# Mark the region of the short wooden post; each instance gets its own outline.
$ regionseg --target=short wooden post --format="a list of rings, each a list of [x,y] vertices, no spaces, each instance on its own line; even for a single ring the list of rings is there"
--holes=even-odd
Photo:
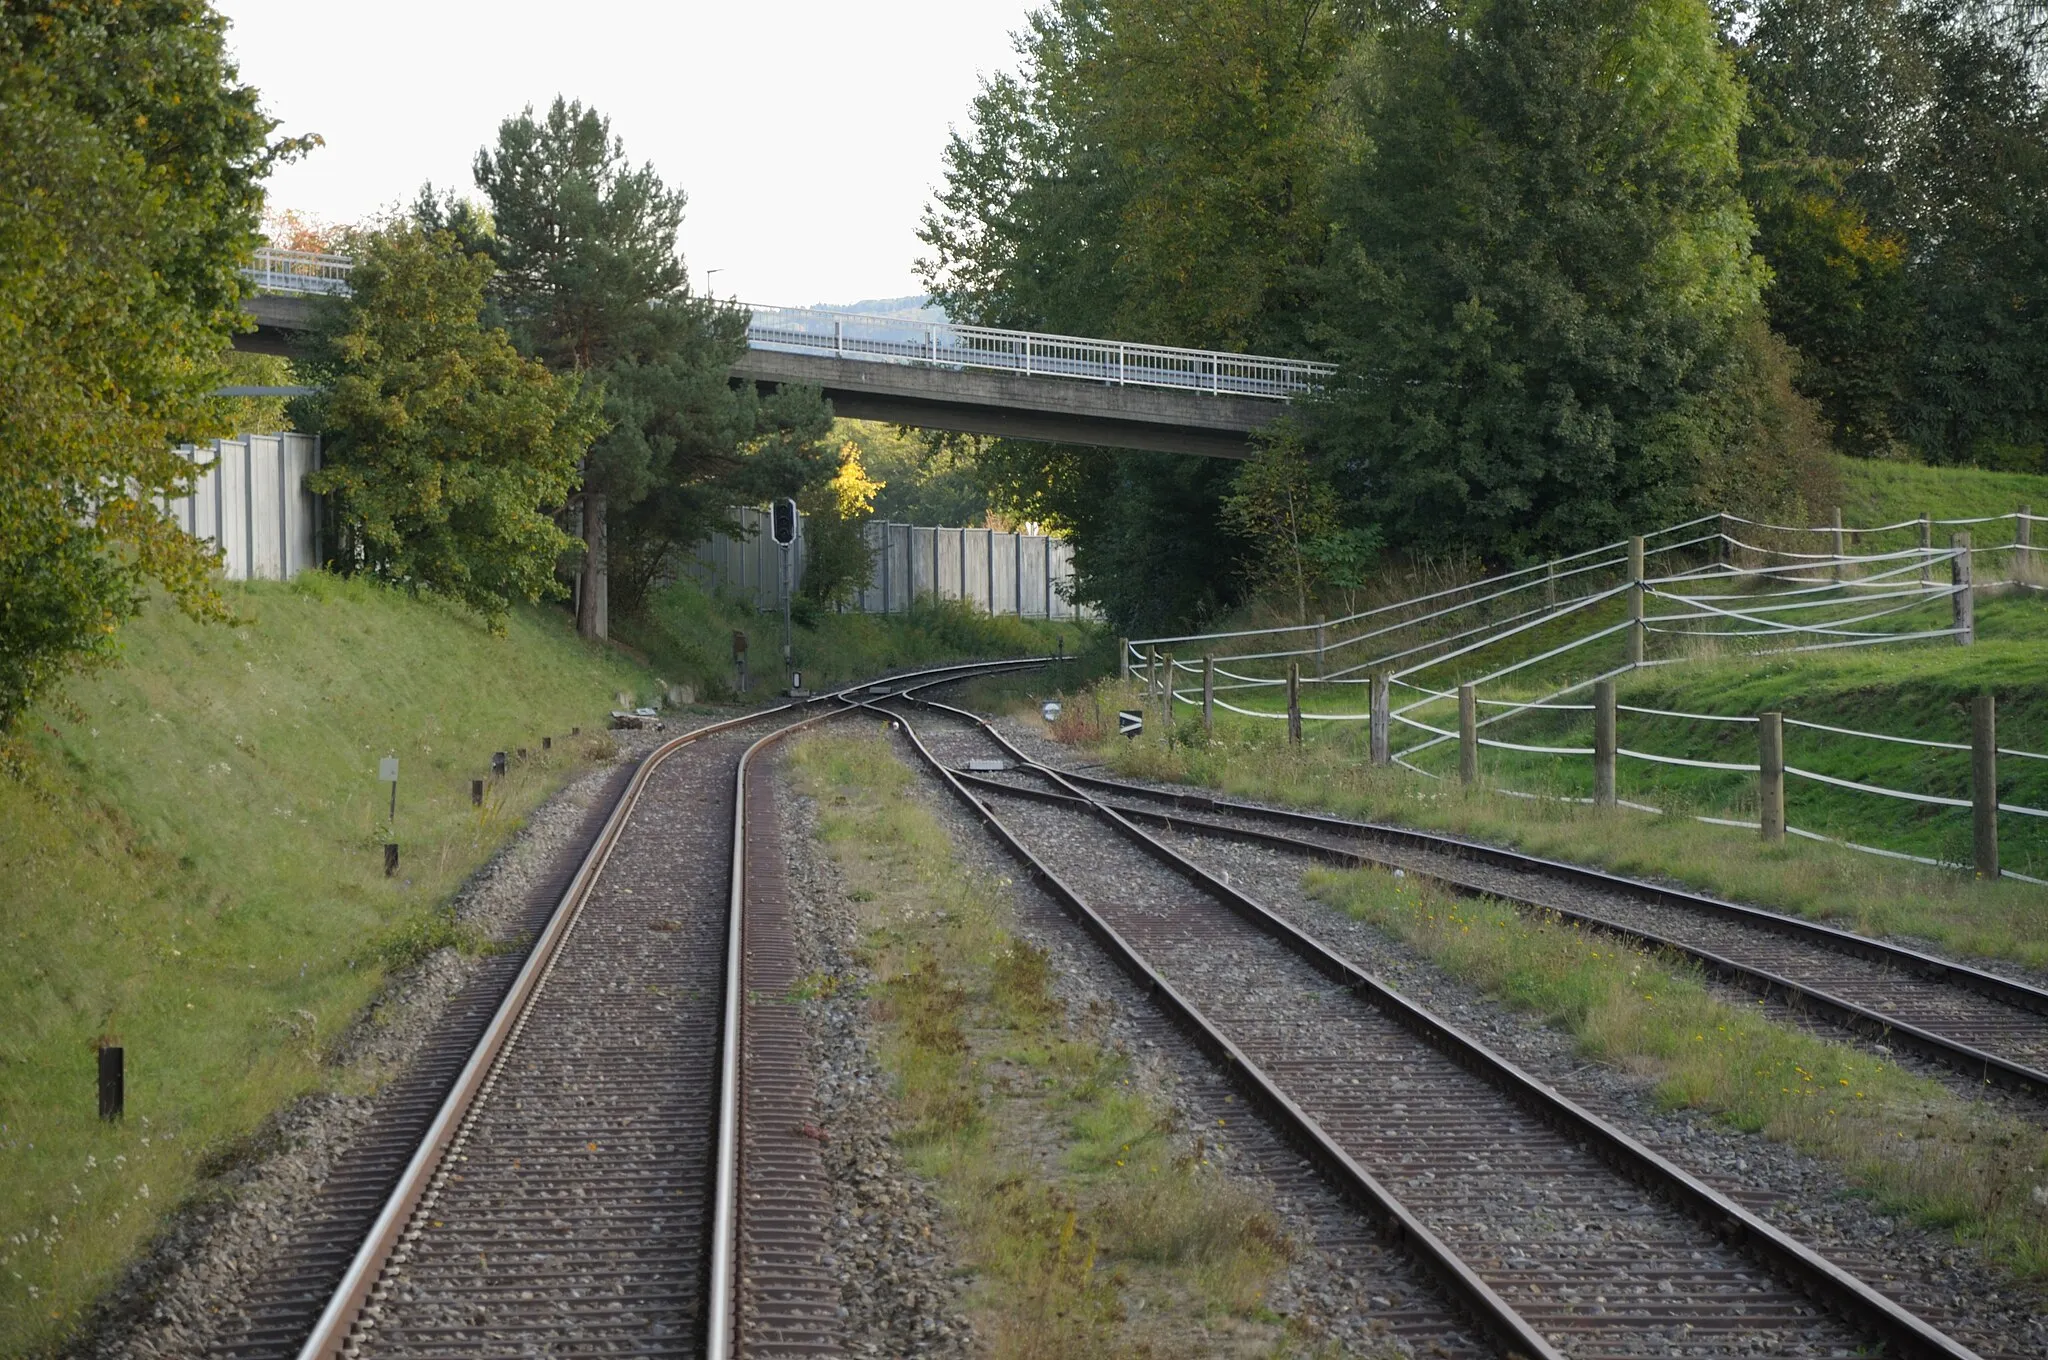
[[[507,772],[507,754],[503,751],[493,752],[492,763],[492,773],[497,776],[504,776]]]
[[[387,878],[395,876],[399,865],[399,846],[395,843],[386,843],[383,848],[384,854],[384,873]]]
[[[552,735],[544,735],[541,739],[541,750],[548,751],[552,749]]]
[[[1952,546],[1956,554],[1952,560],[1953,610],[1953,624],[1958,645],[1969,646],[1974,642],[1974,596],[1973,569],[1970,533],[1956,533],[1952,538]]]
[[[1831,523],[1831,534],[1832,550],[1835,561],[1832,570],[1833,578],[1839,581],[1845,577],[1845,568],[1842,560],[1846,555],[1846,544],[1841,507],[1836,506],[1832,508]]]
[[[124,1117],[125,1097],[124,1050],[121,1046],[103,1046],[98,1050],[97,1063],[99,1119],[110,1122],[120,1121]]]
[[[1786,828],[1783,741],[1783,716],[1781,712],[1766,712],[1759,715],[1759,784],[1761,837],[1766,842],[1782,842]]]
[[[1164,737],[1170,738],[1175,720],[1174,705],[1174,664],[1171,652],[1163,655],[1163,679],[1161,687],[1161,711],[1163,726],[1162,733]]]
[[[1205,734],[1214,734],[1214,715],[1215,663],[1213,655],[1205,655],[1203,659],[1203,682],[1202,721]]]
[[[1998,795],[1995,697],[1987,693],[1972,698],[1972,774],[1973,856],[1976,873],[1982,878],[1993,879],[2000,877],[1998,838]]]
[[[1932,584],[1932,520],[1931,513],[1923,511],[1919,523],[1920,545],[1922,556],[1920,574],[1921,584]]]
[[[1316,647],[1317,651],[1316,664],[1316,673],[1319,678],[1326,674],[1326,641],[1327,619],[1319,619],[1316,626]]]
[[[1597,681],[1594,688],[1594,754],[1593,799],[1596,806],[1611,807],[1616,803],[1617,700],[1615,682],[1610,678]]]
[[[1130,646],[1128,637],[1119,637],[1117,641],[1119,664],[1119,682],[1127,681],[1130,677]]]
[[[1461,684],[1458,690],[1459,722],[1459,771],[1461,783],[1469,786],[1476,784],[1478,777],[1478,747],[1476,711],[1476,693],[1472,684]]]
[[[1286,691],[1287,707],[1287,730],[1289,743],[1298,746],[1302,740],[1302,724],[1300,704],[1300,667],[1298,662],[1289,662]]]
[[[481,806],[483,802],[484,788],[485,781],[481,779],[472,779],[471,784],[472,806]]]
[[[1376,766],[1391,765],[1391,674],[1383,671],[1372,675],[1370,689],[1370,713],[1369,728],[1370,762]]]
[[[1627,597],[1628,619],[1631,626],[1626,630],[1628,663],[1632,666],[1641,665],[1645,658],[1645,632],[1644,539],[1639,536],[1631,536],[1628,542],[1628,579],[1630,587]]]

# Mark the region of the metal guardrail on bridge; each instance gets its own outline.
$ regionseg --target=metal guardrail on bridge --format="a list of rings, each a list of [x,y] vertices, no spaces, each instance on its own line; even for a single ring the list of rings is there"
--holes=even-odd
[[[1111,384],[1181,389],[1211,394],[1286,399],[1308,391],[1334,373],[1333,365],[1281,358],[1103,340],[809,308],[784,308],[743,304],[751,312],[748,339],[754,348],[830,355],[841,358],[999,371],[1028,376],[1073,378]]]
[[[255,250],[251,266],[242,271],[261,291],[286,294],[349,295],[350,290],[347,278],[353,264],[352,258],[342,255],[262,247]]]
[[[823,355],[864,361],[1004,372],[1033,377],[1069,378],[1113,385],[1176,389],[1220,396],[1243,396],[1285,400],[1308,391],[1334,375],[1334,365],[1301,360],[1009,330],[815,308],[789,308],[734,303],[749,312],[748,343],[758,349]],[[350,256],[262,247],[244,272],[262,292],[347,296]]]

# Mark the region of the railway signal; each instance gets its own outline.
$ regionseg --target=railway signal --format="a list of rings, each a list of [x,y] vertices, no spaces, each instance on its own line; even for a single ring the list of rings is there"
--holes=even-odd
[[[787,548],[795,542],[798,534],[798,511],[794,499],[784,498],[773,503],[771,534],[774,543]]]

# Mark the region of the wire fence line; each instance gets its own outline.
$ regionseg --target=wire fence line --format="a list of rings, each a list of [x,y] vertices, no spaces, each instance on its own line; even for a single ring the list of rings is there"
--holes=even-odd
[[[1456,743],[1462,781],[1473,782],[1481,749],[1594,764],[1595,799],[1563,799],[1661,811],[1613,796],[1615,761],[1757,777],[1760,801],[1779,810],[1759,823],[1700,815],[1699,821],[1841,844],[1854,850],[2041,882],[1997,864],[1998,816],[2048,820],[2048,809],[1998,799],[1996,760],[2048,760],[2048,753],[1997,745],[1988,717],[1972,742],[1937,741],[1769,715],[1691,713],[1616,703],[1611,681],[1635,671],[1690,659],[1688,654],[1649,656],[1653,637],[1680,648],[1726,647],[1754,656],[1944,639],[1966,645],[1974,640],[1974,600],[1984,587],[2032,587],[2034,514],[2025,509],[1963,520],[1922,518],[1869,528],[1780,526],[1712,515],[1638,539],[1313,624],[1124,641],[1121,664],[1170,715],[1181,707],[1284,723],[1295,741],[1304,724],[1370,722],[1373,760],[1441,780],[1416,758]],[[1787,779],[1930,808],[1970,810],[1975,821],[1973,863],[1959,864],[1789,826],[1782,813]],[[1898,788],[1784,762],[1781,733],[1787,728],[1971,755],[1971,796]],[[1779,755],[1754,761],[1711,759],[1622,746],[1612,739],[1616,713],[1699,725],[1769,727]],[[1595,745],[1505,739],[1484,730],[1525,716],[1589,714],[1596,715]],[[1979,544],[1963,533],[1936,547],[1934,529],[2012,524],[2011,542]],[[1625,661],[1590,676],[1561,674],[1616,643],[1625,640]],[[1768,533],[1832,535],[1827,553],[1752,541]],[[1847,546],[1870,536],[1910,529],[1920,542],[1859,553]],[[1621,578],[1560,598],[1557,582],[1619,567]],[[1298,640],[1310,633],[1315,645],[1232,651],[1206,649],[1249,639]],[[1532,697],[1481,697],[1478,690],[1513,679],[1547,691]],[[1978,580],[1977,563],[1987,554],[2003,554],[2014,566],[2003,580]],[[1456,730],[1425,719],[1431,708],[1453,703],[1460,709]],[[1350,687],[1370,687],[1371,705],[1361,712],[1341,699]],[[1560,796],[1494,786],[1493,791],[1520,798]],[[1603,622],[1616,599],[1627,604],[1622,620]],[[1519,598],[1539,586],[1546,592],[1540,605]],[[1197,662],[1161,649],[1200,649]],[[1562,702],[1592,688],[1597,702]],[[1397,729],[1420,738],[1397,747]],[[1330,637],[1339,626],[1358,626],[1349,636]],[[1199,689],[1177,678],[1200,674]],[[1414,695],[1396,705],[1393,690]]]

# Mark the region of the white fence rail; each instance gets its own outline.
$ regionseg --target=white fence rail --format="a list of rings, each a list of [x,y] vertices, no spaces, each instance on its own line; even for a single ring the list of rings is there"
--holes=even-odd
[[[874,560],[870,580],[857,594],[851,607],[864,613],[901,613],[920,597],[964,600],[991,614],[1058,620],[1094,617],[1094,610],[1073,603],[1071,544],[1049,536],[973,528],[943,528],[871,521],[863,529]],[[736,532],[717,534],[699,545],[689,568],[696,579],[768,609],[779,604],[780,550],[769,537],[767,512],[751,506],[731,510]],[[800,517],[799,537],[793,553],[792,590],[801,587],[809,517]]]
[[[287,580],[320,562],[318,499],[305,487],[305,478],[320,465],[320,445],[317,436],[285,432],[216,440],[206,447],[181,446],[179,453],[204,467],[190,495],[169,501],[165,508],[180,528],[218,545],[224,553],[223,574],[230,580]]]

